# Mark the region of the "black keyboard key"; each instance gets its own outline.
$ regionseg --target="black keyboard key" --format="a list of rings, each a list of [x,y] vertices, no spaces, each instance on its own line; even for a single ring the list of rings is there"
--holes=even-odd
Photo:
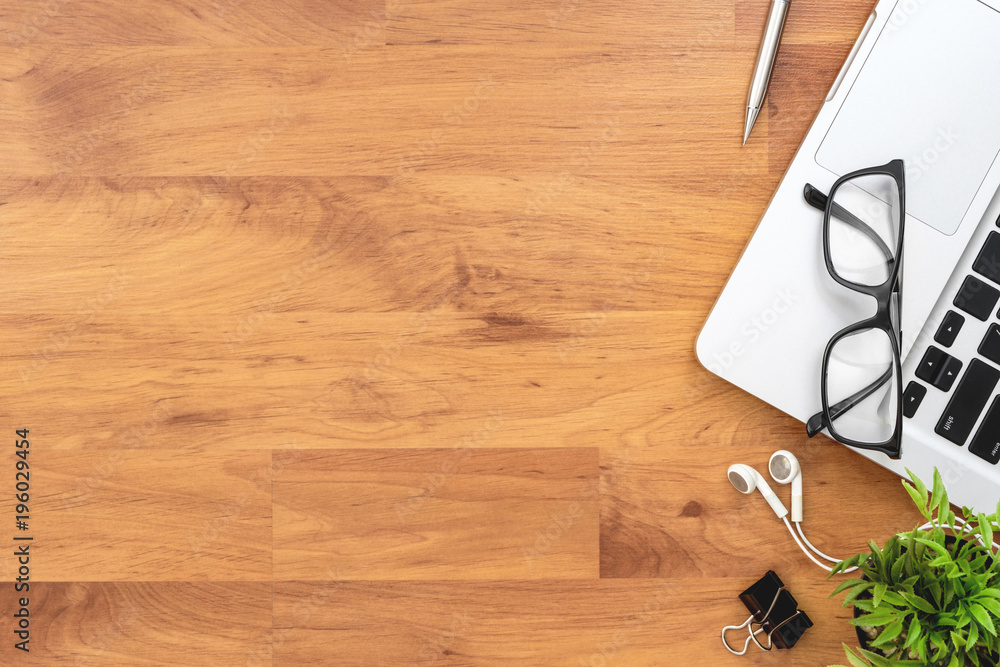
[[[912,380],[908,385],[903,396],[903,413],[906,418],[912,418],[916,413],[927,391],[924,386]]]
[[[935,429],[936,433],[960,446],[964,445],[983,409],[989,400],[1000,378],[1000,372],[978,359],[973,359],[970,363],[967,371],[961,380],[945,411]]]
[[[1000,461],[1000,396],[994,401],[970,446],[971,452],[995,465]]]
[[[949,311],[945,316],[935,336],[935,341],[946,347],[952,346],[965,322],[965,318],[961,315],[953,311]]]
[[[945,353],[935,346],[930,346],[924,355],[915,373],[917,377],[929,383],[933,383],[940,371]]]
[[[930,346],[921,361],[916,371],[916,376],[921,379],[946,392],[950,391],[964,363],[933,346]]]
[[[979,354],[1000,365],[1000,327],[996,324],[992,324],[978,349]]]
[[[940,371],[932,384],[939,389],[945,392],[950,391],[960,373],[964,363],[955,358],[945,354]]]
[[[995,232],[991,232],[973,266],[974,271],[996,283],[1000,283],[1000,234]]]
[[[973,276],[968,276],[954,301],[954,305],[980,320],[985,321],[989,318],[1000,297],[999,291]]]

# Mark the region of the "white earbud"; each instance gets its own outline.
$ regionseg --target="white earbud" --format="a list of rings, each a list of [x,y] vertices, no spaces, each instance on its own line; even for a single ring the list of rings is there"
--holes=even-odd
[[[788,510],[780,501],[760,474],[751,467],[743,464],[733,464],[728,470],[729,480],[738,491],[744,494],[751,494],[757,488],[779,518],[783,518],[788,515]]]
[[[786,450],[778,450],[770,458],[768,467],[773,480],[780,484],[791,484],[792,489],[791,508],[791,521],[797,523],[803,521],[803,497],[801,468],[795,456]]]
[[[815,564],[828,572],[832,571],[832,567],[819,561],[817,556],[835,564],[840,560],[833,558],[820,551],[808,541],[801,528],[802,512],[802,486],[800,465],[794,455],[784,450],[779,450],[772,455],[769,461],[769,470],[776,483],[792,484],[792,520],[796,525],[794,530],[787,517],[788,511],[758,472],[749,466],[742,464],[736,464],[729,467],[728,472],[729,480],[737,490],[744,494],[749,494],[758,489],[784,524],[799,548]],[[843,570],[842,575],[857,570],[856,566]]]

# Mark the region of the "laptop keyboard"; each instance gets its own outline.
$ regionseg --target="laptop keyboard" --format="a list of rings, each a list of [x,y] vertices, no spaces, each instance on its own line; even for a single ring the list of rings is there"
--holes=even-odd
[[[911,418],[916,414],[929,390],[952,393],[946,407],[937,422],[935,432],[956,445],[969,448],[972,453],[995,466],[1000,462],[1000,396],[994,397],[994,392],[1000,382],[1000,371],[993,365],[1000,366],[1000,323],[995,322],[1000,316],[997,310],[1000,294],[1000,233],[993,231],[989,236],[972,267],[973,273],[967,276],[953,301],[954,308],[946,314],[934,337],[934,344],[928,346],[916,370],[917,379],[908,384],[903,395],[904,417]],[[983,340],[978,343],[978,356],[963,361],[949,352],[966,324],[966,316],[991,323]],[[977,431],[973,432],[985,410],[985,416]]]

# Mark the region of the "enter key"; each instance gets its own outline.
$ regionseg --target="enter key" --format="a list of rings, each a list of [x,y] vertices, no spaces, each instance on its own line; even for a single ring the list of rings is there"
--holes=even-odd
[[[970,447],[971,452],[995,465],[1000,461],[1000,397],[997,397],[993,402]]]

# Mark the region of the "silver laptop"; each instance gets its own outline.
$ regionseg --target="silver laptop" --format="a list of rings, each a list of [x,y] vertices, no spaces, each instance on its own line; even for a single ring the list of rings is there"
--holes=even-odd
[[[1000,0],[880,0],[869,19],[698,338],[697,353],[702,364],[712,372],[804,422],[821,410],[820,379],[825,345],[840,329],[875,314],[875,299],[846,289],[832,278],[823,260],[823,213],[808,205],[802,193],[807,182],[826,193],[841,175],[901,158],[905,163],[906,211],[902,276],[903,435],[899,460],[871,450],[859,453],[903,476],[907,467],[928,481],[935,466],[940,470],[953,502],[991,513],[1000,497],[1000,146]],[[809,445],[836,446],[825,438]]]

